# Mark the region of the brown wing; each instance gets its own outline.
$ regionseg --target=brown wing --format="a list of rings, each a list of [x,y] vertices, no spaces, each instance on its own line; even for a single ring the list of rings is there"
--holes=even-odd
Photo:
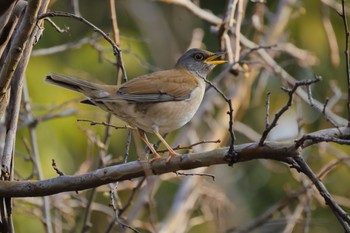
[[[135,78],[120,86],[120,87],[115,96],[111,96],[102,99],[105,101],[112,101],[121,98],[128,101],[135,102],[149,103],[153,102],[157,102],[174,101],[183,100],[189,98],[192,92],[199,84],[197,79],[192,74],[185,70],[181,69],[173,69],[153,73]]]

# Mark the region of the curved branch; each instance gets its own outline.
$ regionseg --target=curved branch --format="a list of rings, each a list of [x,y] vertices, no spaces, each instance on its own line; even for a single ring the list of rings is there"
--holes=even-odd
[[[49,12],[42,14],[37,18],[39,19],[43,19],[49,17],[63,17],[72,18],[77,20],[87,25],[92,28],[96,32],[100,34],[108,43],[110,43],[113,49],[114,55],[116,56],[118,63],[119,67],[121,70],[123,74],[124,81],[127,81],[127,76],[122,58],[122,52],[118,45],[104,32],[99,28],[97,27],[92,23],[84,18],[80,16],[75,15],[71,13],[65,12],[61,12],[57,11],[55,12]]]

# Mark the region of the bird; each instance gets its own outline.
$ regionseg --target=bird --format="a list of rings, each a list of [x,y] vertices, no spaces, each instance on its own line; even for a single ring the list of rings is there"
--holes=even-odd
[[[201,49],[195,48],[187,51],[178,59],[173,69],[159,71],[140,76],[132,79],[120,85],[103,85],[55,73],[51,73],[46,76],[45,81],[52,84],[81,93],[88,98],[81,103],[94,105],[114,115],[136,129],[140,137],[153,154],[153,159],[160,159],[162,158],[148,140],[145,132],[154,133],[169,152],[168,160],[175,156],[179,155],[165,140],[162,135],[176,129],[180,128],[190,121],[198,109],[203,99],[206,87],[206,78],[216,65],[228,62],[220,58],[226,53],[222,52],[211,52]]]

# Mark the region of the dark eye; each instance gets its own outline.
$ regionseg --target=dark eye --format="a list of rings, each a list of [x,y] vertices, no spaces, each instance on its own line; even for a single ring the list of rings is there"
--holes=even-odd
[[[199,60],[200,61],[204,59],[204,55],[202,53],[198,53],[194,55],[195,60]]]

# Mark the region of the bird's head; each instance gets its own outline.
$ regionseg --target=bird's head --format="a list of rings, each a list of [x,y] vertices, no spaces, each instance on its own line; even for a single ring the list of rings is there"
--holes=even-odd
[[[178,68],[183,68],[195,73],[199,74],[202,77],[206,77],[209,73],[216,65],[226,63],[227,61],[220,58],[220,57],[226,53],[222,52],[218,52],[214,53],[204,50],[198,49],[190,49],[178,59],[178,60],[175,67]],[[216,59],[219,58],[221,59]]]

